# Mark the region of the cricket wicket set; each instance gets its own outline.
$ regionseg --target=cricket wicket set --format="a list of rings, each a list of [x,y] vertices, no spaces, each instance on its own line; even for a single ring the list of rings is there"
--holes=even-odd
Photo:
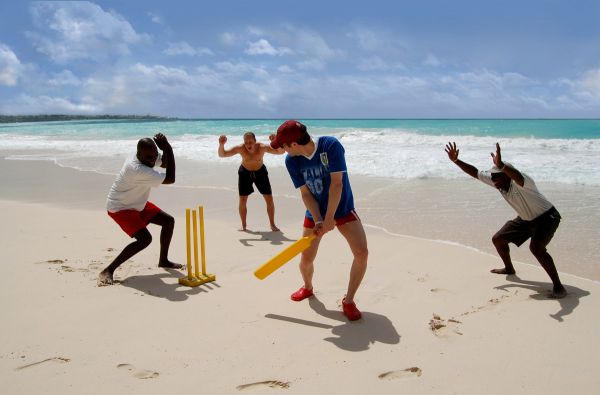
[[[198,286],[205,283],[215,281],[216,277],[215,274],[206,274],[205,253],[204,223],[203,206],[198,206],[198,213],[199,221],[197,221],[197,214],[196,210],[186,209],[186,243],[187,265],[187,276],[178,279],[179,284],[191,287]],[[202,272],[199,271],[198,248],[198,224],[200,232],[200,245]],[[193,240],[194,272],[192,269],[191,248]],[[190,232],[190,225],[193,225],[192,232]]]

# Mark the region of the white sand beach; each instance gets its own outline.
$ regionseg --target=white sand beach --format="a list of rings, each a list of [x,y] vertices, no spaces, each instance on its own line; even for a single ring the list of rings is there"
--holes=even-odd
[[[297,197],[276,197],[277,222],[283,232],[270,233],[262,199],[254,194],[249,201],[249,232],[238,232],[237,197],[231,190],[164,187],[153,190],[150,199],[177,219],[170,259],[185,263],[185,207],[205,206],[207,268],[218,280],[193,289],[180,286],[177,281],[185,272],[158,269],[158,227],[149,226],[155,241],[116,272],[117,285],[97,288],[97,275],[130,240],[105,213],[104,200],[114,177],[61,168],[48,162],[1,161],[5,169],[0,206],[5,218],[2,228],[3,274],[0,279],[2,321],[0,353],[0,389],[4,394],[155,394],[178,393],[231,394],[243,393],[336,394],[507,394],[595,394],[600,387],[597,318],[600,307],[600,283],[563,273],[561,278],[569,293],[563,300],[547,299],[550,282],[540,266],[516,263],[517,276],[491,275],[489,270],[500,265],[499,257],[456,245],[405,236],[394,236],[368,226],[369,268],[356,298],[364,319],[349,323],[339,309],[347,284],[351,255],[338,231],[325,235],[315,264],[315,297],[296,304],[288,296],[302,284],[295,259],[261,282],[253,276],[253,270],[299,237],[303,209]],[[281,169],[272,173],[274,186],[289,182]],[[216,171],[210,177],[231,178],[236,174]]]

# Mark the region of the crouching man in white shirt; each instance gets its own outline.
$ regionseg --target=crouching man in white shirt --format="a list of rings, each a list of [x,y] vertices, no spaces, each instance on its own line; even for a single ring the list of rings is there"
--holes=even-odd
[[[160,238],[160,256],[158,266],[164,268],[181,269],[182,265],[174,263],[168,260],[168,253],[174,227],[174,218],[148,200],[151,188],[164,184],[171,184],[175,182],[175,162],[172,148],[164,134],[158,133],[152,138],[143,138],[138,141],[136,157],[126,161],[112,186],[107,198],[107,213],[135,241],[125,247],[109,266],[100,273],[98,280],[98,286],[112,285],[114,281],[113,276],[115,270],[123,263],[148,246],[153,238],[147,228],[148,223],[152,223],[162,227]],[[153,168],[158,162],[162,168],[167,168],[165,173],[157,171]],[[157,147],[162,150],[163,154],[159,155]]]

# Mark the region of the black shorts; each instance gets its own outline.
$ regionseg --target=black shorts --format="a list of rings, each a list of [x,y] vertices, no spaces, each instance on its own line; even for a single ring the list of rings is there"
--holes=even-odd
[[[561,217],[558,211],[553,207],[536,218],[530,221],[526,221],[519,217],[507,222],[496,234],[506,240],[520,246],[528,239],[531,238],[531,243],[547,246],[553,237],[555,232],[559,225]]]
[[[249,171],[241,165],[238,171],[238,188],[240,196],[248,196],[254,192],[253,184],[255,184],[260,193],[264,195],[271,195],[272,191],[266,167],[263,165],[261,168],[255,171]]]

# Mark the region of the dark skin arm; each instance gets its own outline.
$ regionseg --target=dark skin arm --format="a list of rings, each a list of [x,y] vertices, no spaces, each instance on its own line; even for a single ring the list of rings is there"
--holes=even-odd
[[[162,184],[173,184],[175,181],[175,161],[173,151],[171,146],[166,137],[161,133],[159,133],[154,136],[154,140],[158,148],[163,151],[163,163],[166,163],[166,177]]]
[[[445,151],[448,155],[449,159],[453,162],[466,173],[474,178],[478,178],[478,169],[475,167],[459,159],[458,160],[459,150],[457,147],[455,142],[451,143],[450,142],[445,146]]]
[[[502,162],[501,151],[499,144],[500,143],[496,143],[496,153],[491,153],[492,158],[495,166],[502,170],[504,174],[505,174],[518,184],[519,186],[523,187],[524,183],[524,178],[518,170],[511,166],[507,166]]]

